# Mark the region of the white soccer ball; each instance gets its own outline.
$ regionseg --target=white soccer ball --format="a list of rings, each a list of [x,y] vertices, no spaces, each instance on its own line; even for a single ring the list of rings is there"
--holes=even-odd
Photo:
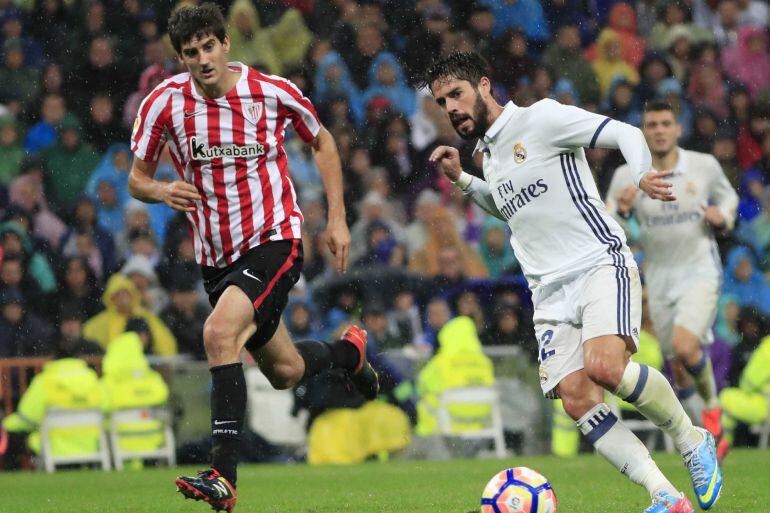
[[[487,484],[482,495],[481,504],[481,513],[557,513],[557,503],[556,496],[547,478],[538,472],[526,467],[516,467],[504,470],[495,475]]]

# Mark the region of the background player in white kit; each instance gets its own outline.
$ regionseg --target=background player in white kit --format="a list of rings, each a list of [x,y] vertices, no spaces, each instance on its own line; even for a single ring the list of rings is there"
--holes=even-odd
[[[523,109],[510,102],[503,107],[493,98],[485,61],[475,53],[455,53],[432,64],[424,80],[462,138],[479,139],[477,150],[483,152],[484,181],[463,171],[456,148],[439,146],[430,157],[451,180],[485,210],[508,223],[512,231],[511,243],[532,291],[535,327],[540,347],[541,385],[547,397],[561,396],[565,409],[597,451],[636,483],[645,487],[654,501],[645,513],[682,513],[694,511],[691,501],[665,478],[640,440],[614,416],[603,400],[603,388],[629,402],[672,437],[686,462],[700,506],[708,510],[718,499],[722,481],[711,434],[693,426],[663,374],[628,359],[636,350],[641,308],[641,287],[634,259],[625,242],[623,230],[606,211],[586,161],[583,147],[619,148],[632,170],[635,184],[655,199],[674,200],[665,177],[671,173],[650,171],[651,157],[641,132],[634,127],[547,99]]]
[[[645,107],[641,128],[652,151],[652,168],[660,170],[667,169],[674,170],[670,178],[677,200],[669,203],[656,202],[637,190],[629,166],[623,165],[615,171],[607,196],[607,208],[623,226],[634,213],[641,229],[640,241],[645,254],[645,280],[649,295],[650,316],[665,356],[671,362],[681,399],[694,421],[701,422],[716,438],[718,455],[720,462],[729,449],[728,440],[722,436],[721,415],[713,371],[707,352],[701,346],[713,342],[711,329],[715,318],[722,275],[722,268],[714,238],[714,230],[730,230],[734,225],[738,196],[712,155],[681,149],[677,143],[682,131],[670,105],[664,102],[652,102]],[[698,395],[694,395],[693,378]]]

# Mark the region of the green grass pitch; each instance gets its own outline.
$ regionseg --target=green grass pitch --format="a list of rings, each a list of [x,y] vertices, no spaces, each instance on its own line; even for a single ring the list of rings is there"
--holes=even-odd
[[[387,463],[376,462],[346,467],[312,467],[305,465],[245,465],[240,468],[238,513],[328,513],[351,512],[384,513],[466,513],[478,511],[480,494],[487,480],[498,471],[509,466],[530,466],[549,477],[557,494],[560,513],[640,513],[649,503],[646,493],[619,474],[598,456],[586,455],[568,461],[550,457],[512,457],[506,460],[457,460],[442,462],[395,461]],[[51,475],[39,473],[0,473],[0,513],[61,512],[86,513],[210,512],[208,505],[183,499],[175,490],[173,479],[178,473],[193,472],[190,468],[102,473],[98,471],[64,471]],[[770,513],[770,451],[736,450],[728,458],[724,466],[725,486],[722,497],[713,510],[718,513]],[[680,459],[676,455],[656,454],[655,458],[665,473],[692,498],[688,477]]]

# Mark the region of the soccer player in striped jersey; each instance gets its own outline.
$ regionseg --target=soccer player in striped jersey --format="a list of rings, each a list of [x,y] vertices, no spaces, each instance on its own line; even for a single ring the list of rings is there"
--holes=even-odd
[[[532,291],[535,329],[539,345],[540,384],[546,397],[561,397],[566,411],[592,445],[622,473],[648,490],[653,503],[645,513],[693,513],[692,502],[663,475],[642,443],[603,403],[604,389],[629,402],[672,437],[687,466],[699,502],[704,509],[711,507],[719,496],[722,480],[712,436],[705,430],[694,427],[665,377],[658,371],[628,359],[637,348],[641,310],[641,287],[638,271],[621,227],[607,212],[587,163],[584,147],[619,148],[628,163],[635,184],[654,199],[674,201],[667,178],[671,172],[651,171],[651,155],[640,129],[546,98],[525,109],[510,102],[503,106],[493,99],[487,64],[475,53],[455,53],[432,64],[424,79],[461,138],[478,139],[477,150],[483,153],[483,179],[462,171],[457,149],[446,146],[437,147],[430,157],[444,174],[486,211],[507,222],[512,232],[510,241]]]
[[[680,397],[692,419],[707,428],[716,438],[718,456],[721,461],[728,451],[729,443],[722,435],[721,412],[713,370],[705,348],[714,340],[711,330],[716,314],[717,304],[722,278],[722,267],[714,235],[715,231],[732,229],[739,198],[715,158],[711,155],[682,149],[677,143],[682,131],[670,104],[658,101],[645,106],[642,121],[642,130],[652,151],[652,168],[674,170],[670,180],[678,201],[665,203],[650,200],[646,195],[639,194],[627,165],[619,167],[614,174],[607,196],[607,208],[624,228],[633,213],[639,223],[641,234],[640,240],[645,256],[645,275],[649,298],[650,315],[665,356],[672,363]]]
[[[193,477],[179,477],[175,484],[185,496],[210,503],[215,510],[233,511],[236,500],[237,461],[246,404],[246,389],[240,354],[245,346],[275,389],[288,389],[304,377],[332,368],[346,369],[354,384],[368,400],[378,393],[378,379],[366,358],[366,332],[354,325],[335,343],[312,341],[292,342],[280,317],[290,290],[300,275],[303,258],[300,228],[302,219],[283,146],[284,130],[290,125],[313,151],[314,159],[325,184],[328,207],[327,239],[339,272],[346,271],[350,237],[345,218],[340,160],[333,137],[320,123],[313,106],[294,84],[281,77],[264,74],[241,63],[226,61],[230,43],[221,10],[213,3],[177,9],[167,23],[172,44],[188,72],[172,76],[157,86],[142,102],[132,133],[132,147],[135,157],[129,179],[131,196],[146,202],[162,202],[186,214],[194,242],[195,251],[213,309],[204,326],[204,343],[212,377],[211,407],[212,467]],[[167,146],[179,176],[178,180],[168,183],[153,179],[162,147]]]

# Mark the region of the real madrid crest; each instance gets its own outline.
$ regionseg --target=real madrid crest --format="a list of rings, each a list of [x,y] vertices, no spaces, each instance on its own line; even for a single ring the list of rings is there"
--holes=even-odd
[[[521,142],[515,144],[514,149],[514,159],[516,163],[522,163],[526,159],[527,155],[527,151]]]
[[[548,380],[548,374],[544,367],[540,365],[539,370],[539,377],[540,383],[541,385],[545,384]]]
[[[686,188],[686,192],[691,195],[695,195],[697,193],[698,189],[696,184],[692,181],[688,181]]]

